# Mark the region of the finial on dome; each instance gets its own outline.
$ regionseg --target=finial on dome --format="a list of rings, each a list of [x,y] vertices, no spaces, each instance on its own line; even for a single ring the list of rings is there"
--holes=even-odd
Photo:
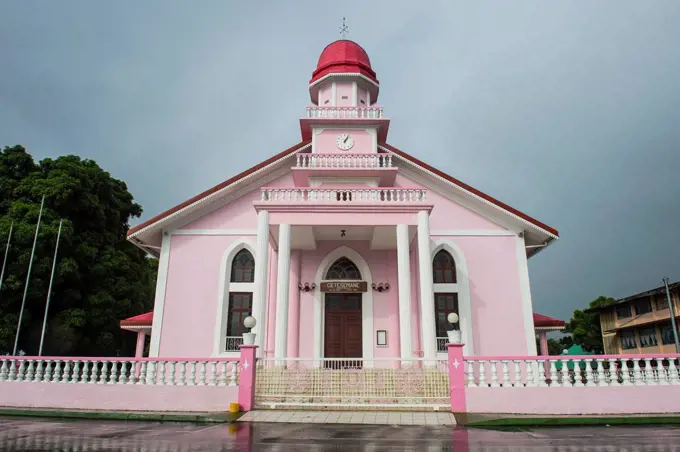
[[[349,28],[346,24],[345,21],[345,17],[343,17],[342,20],[342,26],[338,28],[340,28],[340,33],[344,40],[349,33]]]

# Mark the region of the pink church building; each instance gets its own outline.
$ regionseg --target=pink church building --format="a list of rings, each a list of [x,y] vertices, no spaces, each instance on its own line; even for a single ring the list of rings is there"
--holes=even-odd
[[[545,331],[564,327],[563,322],[533,313],[527,260],[558,238],[557,230],[434,168],[406,152],[387,143],[390,121],[379,105],[379,81],[363,48],[353,41],[339,40],[325,47],[309,82],[310,104],[300,121],[301,142],[129,230],[128,239],[160,260],[153,312],[122,321],[120,327],[139,332],[138,357],[144,348],[144,336],[150,335],[150,357],[238,357],[246,316],[251,315],[258,321],[254,329],[259,357],[278,358],[433,359],[446,352],[447,329],[460,329],[465,356],[535,356],[537,331],[545,344]],[[450,312],[457,312],[460,322],[452,326],[446,320]]]

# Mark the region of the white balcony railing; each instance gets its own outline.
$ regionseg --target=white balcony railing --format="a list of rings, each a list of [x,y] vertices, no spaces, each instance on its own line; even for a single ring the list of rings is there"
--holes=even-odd
[[[328,188],[261,188],[262,202],[297,202],[320,203],[401,203],[422,202],[426,200],[426,189],[389,188],[362,189]]]
[[[297,154],[297,168],[339,169],[392,168],[392,154]]]
[[[85,384],[127,384],[189,386],[199,385],[214,386],[237,386],[239,379],[239,358],[184,359],[126,358],[89,358],[9,357],[0,359],[0,382],[78,383]]]
[[[314,107],[307,107],[307,118],[330,119],[383,119],[383,107]]]
[[[679,354],[663,355],[560,356],[550,357],[507,357],[465,357],[467,386],[484,388],[491,387],[533,387],[634,386],[680,385],[680,369],[678,361]]]

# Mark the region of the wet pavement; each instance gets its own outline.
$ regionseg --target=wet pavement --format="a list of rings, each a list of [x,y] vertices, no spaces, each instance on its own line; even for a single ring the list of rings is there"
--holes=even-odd
[[[486,430],[444,426],[390,426],[327,424],[243,423],[229,424],[187,424],[126,422],[30,420],[26,419],[0,419],[0,450],[19,451],[238,451],[344,451],[396,452],[401,451],[503,451],[568,452],[589,451],[680,451],[680,427],[576,427],[521,429],[510,431]]]

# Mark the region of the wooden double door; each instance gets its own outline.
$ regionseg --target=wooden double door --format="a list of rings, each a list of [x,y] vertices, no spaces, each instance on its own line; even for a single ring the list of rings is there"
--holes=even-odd
[[[324,357],[329,358],[362,358],[362,293],[325,293]]]

